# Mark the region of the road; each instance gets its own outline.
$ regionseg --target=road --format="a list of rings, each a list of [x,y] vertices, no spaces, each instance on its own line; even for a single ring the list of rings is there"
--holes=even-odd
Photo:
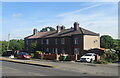
[[[71,71],[63,70],[52,68],[38,66],[25,64],[16,63],[3,61],[2,64],[2,75],[5,76],[90,76],[90,74],[75,72]]]

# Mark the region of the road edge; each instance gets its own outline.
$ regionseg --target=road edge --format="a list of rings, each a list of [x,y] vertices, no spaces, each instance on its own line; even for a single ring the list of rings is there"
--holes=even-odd
[[[26,64],[39,66],[52,68],[55,68],[56,66],[46,64],[42,64],[33,62],[30,62],[22,60],[18,60],[6,58],[0,58],[1,61],[5,61],[17,63]]]

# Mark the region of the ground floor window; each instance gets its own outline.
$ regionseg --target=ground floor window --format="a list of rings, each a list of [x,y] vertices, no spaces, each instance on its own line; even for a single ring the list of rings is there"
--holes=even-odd
[[[55,48],[53,48],[52,51],[53,54],[55,54]]]
[[[55,48],[55,54],[58,54],[58,50],[59,49]]]
[[[79,48],[74,48],[74,54],[78,54],[79,56]]]
[[[61,53],[65,54],[63,53],[65,53],[65,49],[63,49],[65,48],[61,49]]]
[[[27,52],[28,50],[28,45],[26,48]]]
[[[46,48],[46,52],[49,52],[49,48]]]

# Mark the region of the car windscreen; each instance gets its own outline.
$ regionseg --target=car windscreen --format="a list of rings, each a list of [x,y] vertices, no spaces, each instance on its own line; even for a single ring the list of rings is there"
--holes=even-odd
[[[90,54],[86,54],[83,56],[93,56]]]
[[[29,54],[24,52],[20,52],[20,53],[17,54],[19,55],[29,55]]]
[[[24,53],[24,55],[30,55],[28,53]]]

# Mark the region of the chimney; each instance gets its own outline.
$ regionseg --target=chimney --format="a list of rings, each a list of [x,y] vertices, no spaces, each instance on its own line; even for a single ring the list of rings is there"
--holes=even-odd
[[[34,27],[33,32],[34,35],[38,32],[36,28],[35,29]]]
[[[73,29],[73,27],[70,28]]]
[[[79,29],[79,24],[80,23],[76,22],[74,24],[74,29],[75,31]]]
[[[58,24],[57,28],[57,32],[58,34],[61,30],[61,28]]]
[[[46,31],[46,32],[50,31],[50,30],[47,26]]]
[[[65,26],[61,26],[61,30],[64,30],[65,28]]]

